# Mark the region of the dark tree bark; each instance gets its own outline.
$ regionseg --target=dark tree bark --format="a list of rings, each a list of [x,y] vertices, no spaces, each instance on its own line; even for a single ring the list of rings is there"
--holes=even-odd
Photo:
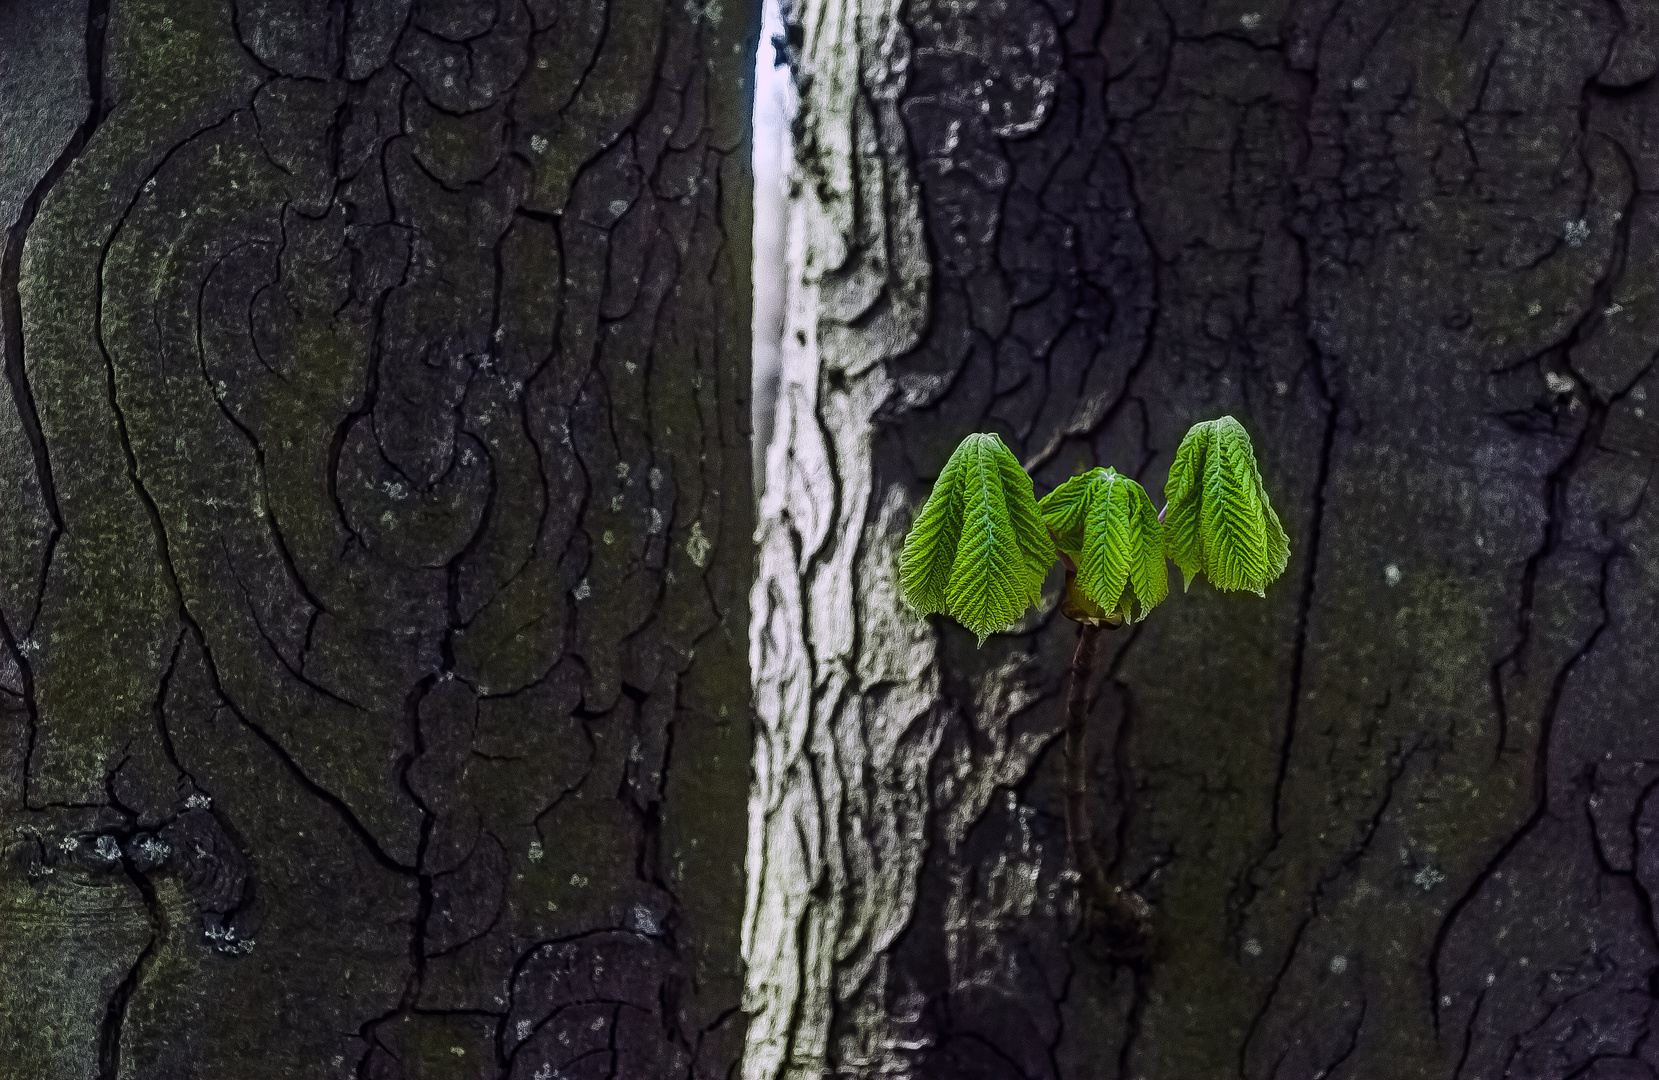
[[[1659,347],[1659,20],[1651,3],[1547,4],[1531,0],[1121,0],[911,0],[903,6],[804,0],[790,11],[799,97],[791,300],[779,417],[768,464],[754,642],[760,721],[748,923],[751,1080],[819,1075],[1016,1078],[1653,1078],[1659,1068],[1654,890],[1659,886],[1659,666],[1654,665],[1659,503],[1646,496],[1659,443],[1654,357]],[[1077,631],[1051,608],[977,650],[967,631],[902,613],[894,589],[897,543],[951,449],[968,431],[997,430],[1032,468],[1041,495],[1080,468],[1109,463],[1158,489],[1187,426],[1229,412],[1248,427],[1294,548],[1288,571],[1263,601],[1199,586],[1103,642],[1088,741],[1098,857],[1153,904],[1157,941],[1144,965],[1116,964],[1081,925],[1064,824],[1063,677]]]
[[[745,9],[639,0],[95,0],[0,4],[0,202],[6,390],[0,397],[0,836],[0,1074],[43,1078],[328,1077],[726,1077],[742,1040],[738,939],[750,734],[744,600],[752,577],[748,414],[749,283],[747,105],[753,27]]]

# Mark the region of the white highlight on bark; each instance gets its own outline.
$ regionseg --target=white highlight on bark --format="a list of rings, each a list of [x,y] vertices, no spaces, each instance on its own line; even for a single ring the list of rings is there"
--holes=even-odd
[[[904,609],[897,593],[897,556],[915,509],[909,484],[884,478],[873,456],[874,418],[883,407],[904,407],[922,387],[895,387],[884,363],[916,346],[926,322],[931,273],[911,152],[897,106],[910,63],[910,43],[897,16],[901,0],[797,0],[802,69],[813,74],[802,97],[788,220],[781,373],[759,516],[759,568],[752,596],[751,657],[758,719],[743,948],[748,967],[745,1007],[750,1013],[744,1080],[816,1080],[832,1071],[902,1077],[913,1037],[903,993],[890,1013],[886,952],[910,922],[929,842],[950,863],[997,788],[1022,779],[1045,741],[1039,733],[1009,737],[1008,717],[1032,704],[1017,654],[976,674],[972,750],[964,741],[941,770],[936,759],[948,724],[961,722],[942,698],[935,631]],[[1016,962],[999,929],[1063,902],[1036,889],[1042,852],[1019,814],[993,892],[976,896],[966,873],[954,877],[945,917],[953,982],[1010,975]],[[1040,122],[1054,91],[1035,87],[1028,109],[1008,118],[1011,132]],[[1032,49],[1052,48],[1053,26],[1020,29]],[[963,38],[963,50],[990,48]]]
[[[881,955],[910,919],[928,812],[927,769],[942,729],[934,637],[927,625],[902,611],[896,588],[897,552],[911,512],[905,490],[874,491],[871,439],[874,415],[892,391],[882,362],[914,346],[924,321],[930,268],[896,100],[910,58],[894,0],[808,0],[802,7],[803,63],[816,74],[801,104],[806,131],[789,209],[785,330],[777,417],[769,451],[759,529],[760,564],[752,599],[751,655],[758,722],[743,947],[749,970],[745,1005],[750,1014],[745,1080],[822,1077],[830,1059],[831,1015],[868,983]],[[855,1030],[880,1042],[880,1024],[859,1023]]]

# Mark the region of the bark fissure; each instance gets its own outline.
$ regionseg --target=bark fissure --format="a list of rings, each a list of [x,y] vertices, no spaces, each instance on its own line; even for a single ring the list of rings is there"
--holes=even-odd
[[[47,195],[84,150],[105,117],[104,84],[104,45],[109,13],[109,0],[88,0],[85,35],[85,71],[88,89],[85,117],[57,157],[42,174],[10,227],[0,262],[0,324],[4,324],[4,366],[16,413],[27,441],[49,523],[34,600],[22,633],[24,638],[32,638],[63,525],[48,449],[40,424],[38,409],[26,370],[20,284],[21,261],[28,231]]]
[[[137,987],[145,961],[149,958],[156,942],[152,937],[122,980],[115,988],[109,1000],[100,1033],[98,1049],[98,1080],[118,1080],[120,1073],[122,1032],[131,998]]]

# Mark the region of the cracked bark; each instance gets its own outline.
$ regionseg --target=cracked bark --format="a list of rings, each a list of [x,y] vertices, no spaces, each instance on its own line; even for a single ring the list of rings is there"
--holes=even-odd
[[[1659,333],[1659,161],[1649,131],[1659,110],[1659,22],[1646,4],[1545,7],[1528,0],[1051,3],[1016,0],[859,5],[801,0],[787,15],[799,99],[783,378],[766,475],[752,645],[760,723],[749,859],[749,1080],[841,1076],[1125,1079],[1659,1077],[1659,934],[1652,899],[1659,882],[1659,687],[1650,658],[1659,574],[1649,482],[1659,446],[1653,356]],[[1149,961],[1133,971],[1089,945],[1066,848],[1062,688],[1076,630],[1050,610],[985,645],[943,620],[921,625],[898,610],[892,564],[911,514],[961,435],[994,429],[1033,467],[1039,493],[1098,463],[1159,483],[1188,424],[1229,411],[1249,426],[1294,546],[1290,571],[1264,602],[1193,587],[1133,634],[1106,638],[1087,740],[1097,858],[1153,902],[1158,935]]]
[[[0,315],[7,385],[0,397],[0,1036],[8,1076],[137,1078],[187,1076],[546,1079],[549,1075],[727,1077],[738,1060],[744,795],[751,751],[746,652],[750,546],[747,66],[754,31],[743,12],[625,0],[610,3],[237,0],[60,0],[0,6]]]

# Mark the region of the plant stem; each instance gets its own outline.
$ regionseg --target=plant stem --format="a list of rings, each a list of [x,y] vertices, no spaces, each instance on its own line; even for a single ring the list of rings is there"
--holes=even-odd
[[[1106,626],[1082,622],[1071,668],[1064,724],[1066,762],[1065,789],[1065,817],[1074,866],[1079,875],[1087,918],[1104,933],[1109,951],[1124,958],[1141,958],[1151,943],[1151,908],[1138,894],[1111,879],[1096,850],[1084,798],[1088,789],[1088,766],[1085,738],[1089,706],[1089,691],[1099,639]]]

